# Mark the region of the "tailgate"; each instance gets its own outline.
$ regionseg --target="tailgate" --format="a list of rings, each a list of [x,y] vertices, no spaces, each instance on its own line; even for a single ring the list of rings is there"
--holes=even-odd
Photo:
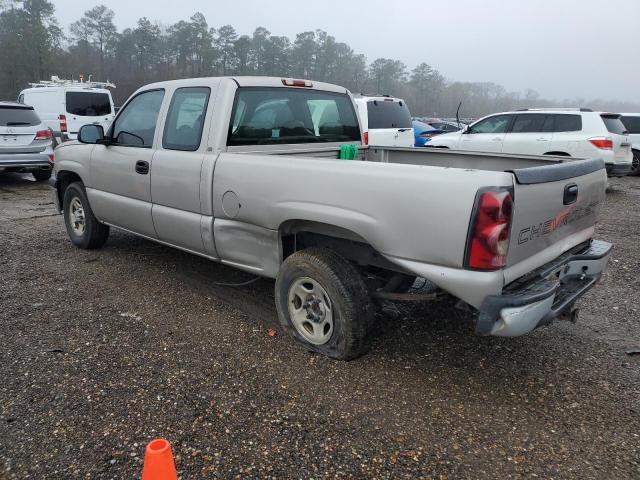
[[[559,242],[563,242],[563,252],[584,241],[584,236],[577,234],[595,225],[596,219],[604,198],[607,180],[604,162],[599,159],[593,160],[578,160],[511,171],[515,176],[514,195],[514,210],[507,262],[508,267],[514,265],[521,261],[533,256]]]

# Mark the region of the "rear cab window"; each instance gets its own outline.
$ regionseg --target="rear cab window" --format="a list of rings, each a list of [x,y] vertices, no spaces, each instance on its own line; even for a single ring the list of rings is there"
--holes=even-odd
[[[627,129],[621,119],[619,115],[613,114],[602,114],[601,117],[607,129],[610,133],[621,135],[627,135]]]
[[[346,142],[361,142],[361,137],[357,117],[351,98],[346,94],[298,88],[274,87],[242,87],[237,90],[228,137],[228,146],[315,143]]]
[[[88,117],[105,116],[112,114],[111,99],[109,94],[100,92],[82,91],[66,91],[66,112],[72,115]]]
[[[5,127],[10,127],[14,126],[19,127],[35,126],[40,124],[41,122],[33,108],[27,108],[19,106],[0,106],[0,126]]]
[[[640,116],[621,116],[621,120],[629,134],[640,134]]]
[[[389,99],[383,99],[379,100],[372,100],[367,102],[368,129],[412,128],[411,116],[409,110],[403,101],[396,101]]]

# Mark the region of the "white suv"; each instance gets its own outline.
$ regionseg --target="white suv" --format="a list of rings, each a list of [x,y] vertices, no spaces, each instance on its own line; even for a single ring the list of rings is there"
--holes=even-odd
[[[632,164],[631,142],[619,114],[598,112],[587,109],[529,109],[495,114],[480,119],[461,132],[445,134],[435,137],[428,143],[429,147],[488,152],[537,155],[552,155],[585,158],[599,157],[604,160],[609,176],[624,176],[630,171]]]
[[[410,112],[404,100],[386,95],[372,96],[354,95],[354,99],[362,126],[364,141],[366,145],[385,147],[415,147],[415,140],[413,126]]]
[[[621,113],[621,120],[625,126],[630,138],[632,145],[633,160],[630,175],[640,175],[640,113]]]

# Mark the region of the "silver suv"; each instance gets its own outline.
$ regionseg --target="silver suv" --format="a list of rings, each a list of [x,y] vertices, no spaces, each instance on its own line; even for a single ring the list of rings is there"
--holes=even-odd
[[[54,159],[53,133],[50,128],[44,125],[32,107],[14,102],[0,102],[0,172],[31,172],[37,181],[43,181],[50,178]]]

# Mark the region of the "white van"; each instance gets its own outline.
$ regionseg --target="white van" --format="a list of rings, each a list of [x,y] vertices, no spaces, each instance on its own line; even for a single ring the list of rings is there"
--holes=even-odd
[[[52,77],[51,81],[30,84],[31,88],[24,89],[19,95],[18,102],[24,104],[32,106],[45,125],[52,129],[56,138],[62,141],[69,139],[75,140],[80,127],[86,124],[101,124],[106,130],[116,115],[111,94],[108,88],[115,88],[114,84],[99,82],[75,82]]]
[[[365,144],[384,147],[415,147],[415,140],[410,112],[404,100],[386,95],[372,96],[354,95],[354,99],[361,122]]]

